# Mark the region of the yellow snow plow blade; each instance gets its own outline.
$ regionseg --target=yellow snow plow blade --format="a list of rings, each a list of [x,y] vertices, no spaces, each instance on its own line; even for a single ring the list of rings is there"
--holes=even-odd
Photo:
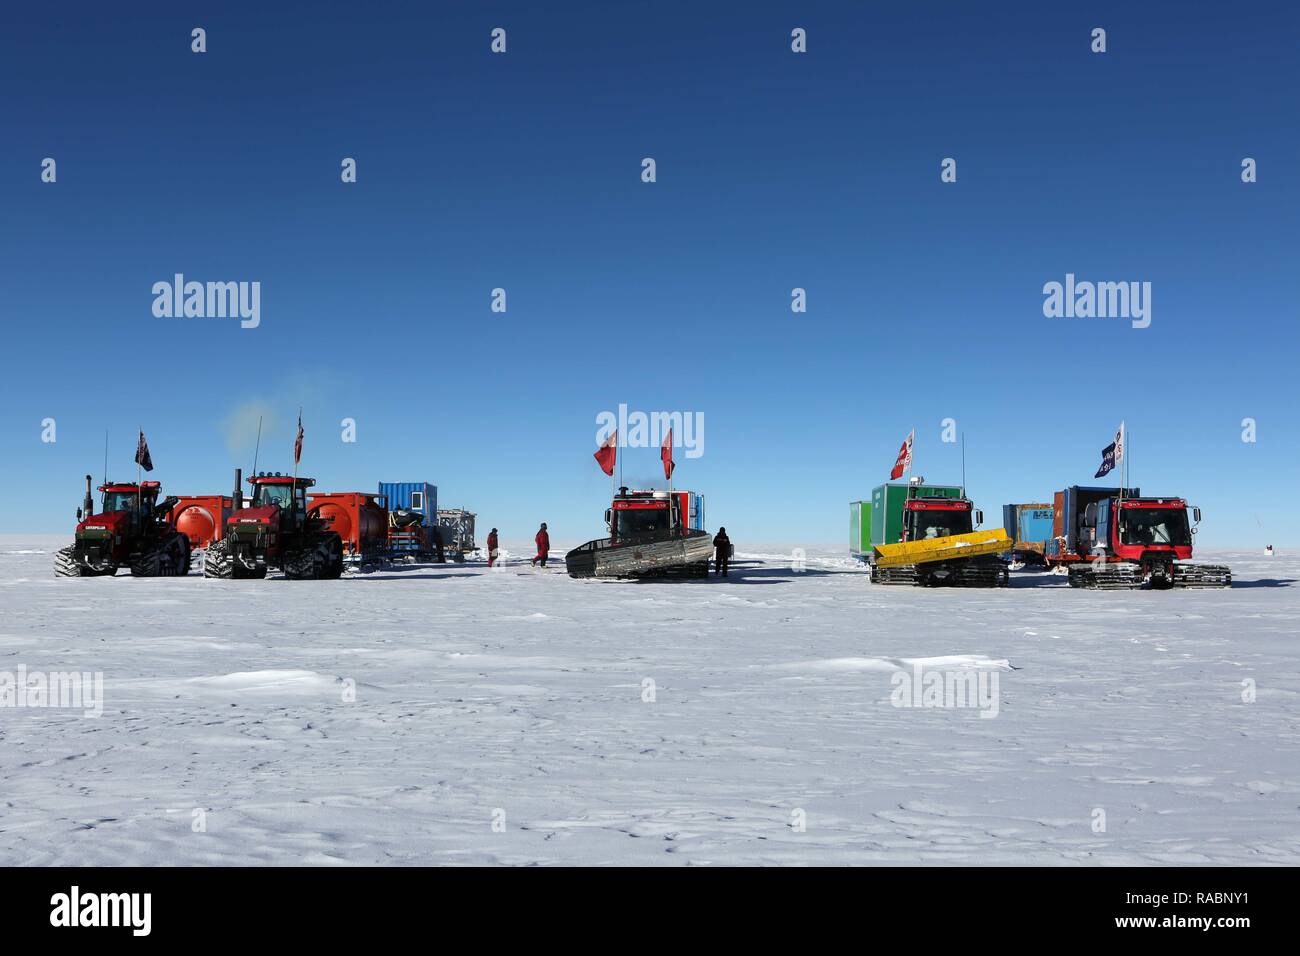
[[[1003,528],[950,536],[875,546],[875,566],[880,567],[890,567],[920,564],[929,562],[961,559],[1008,551],[1014,543]]]

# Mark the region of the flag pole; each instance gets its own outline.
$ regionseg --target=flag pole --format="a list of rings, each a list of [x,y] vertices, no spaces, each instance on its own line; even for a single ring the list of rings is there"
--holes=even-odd
[[[909,439],[909,443],[907,451],[907,466],[905,474],[905,499],[912,497],[910,479],[911,474],[915,427],[910,432]]]
[[[299,465],[298,460],[300,456],[297,435],[297,431],[295,434],[295,456],[294,477],[293,486],[291,490],[291,502],[296,506],[296,498],[298,474]],[[301,407],[300,405],[298,423],[298,429],[301,430]],[[305,494],[304,496],[304,506],[305,504]]]
[[[670,503],[671,503],[673,490],[673,473],[675,470],[675,462],[673,462],[669,469],[668,479]],[[672,428],[670,427],[667,440],[668,442],[668,448],[669,460],[672,461],[672,441],[673,435]]]

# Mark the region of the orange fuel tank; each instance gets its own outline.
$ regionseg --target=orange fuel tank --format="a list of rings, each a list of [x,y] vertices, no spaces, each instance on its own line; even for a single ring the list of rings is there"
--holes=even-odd
[[[182,496],[172,510],[170,519],[178,531],[188,537],[192,549],[196,550],[205,548],[214,541],[222,539],[226,522],[232,511],[233,503],[231,496],[208,495],[204,496]]]
[[[308,511],[328,522],[332,530],[339,534],[346,554],[363,554],[386,548],[388,528],[388,511],[383,496],[354,492],[338,493],[322,493],[309,495]]]

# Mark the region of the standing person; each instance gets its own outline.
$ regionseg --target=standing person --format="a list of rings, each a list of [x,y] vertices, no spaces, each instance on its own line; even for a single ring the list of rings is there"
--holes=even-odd
[[[499,542],[497,529],[495,527],[490,530],[487,540],[488,556],[488,567],[493,567],[499,555]]]
[[[541,567],[545,568],[550,547],[549,536],[547,530],[547,525],[544,521],[535,537],[535,541],[538,549],[537,553],[530,563],[533,567],[540,561]]]
[[[726,533],[725,527],[720,527],[718,534],[714,537],[713,542],[715,550],[715,576],[719,573],[723,576],[728,576],[729,562],[732,550],[732,545]]]

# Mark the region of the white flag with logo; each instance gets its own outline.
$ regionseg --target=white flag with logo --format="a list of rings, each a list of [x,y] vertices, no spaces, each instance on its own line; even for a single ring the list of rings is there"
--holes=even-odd
[[[1124,455],[1125,433],[1125,423],[1122,421],[1115,435],[1114,454],[1114,461],[1118,463],[1123,460]]]

